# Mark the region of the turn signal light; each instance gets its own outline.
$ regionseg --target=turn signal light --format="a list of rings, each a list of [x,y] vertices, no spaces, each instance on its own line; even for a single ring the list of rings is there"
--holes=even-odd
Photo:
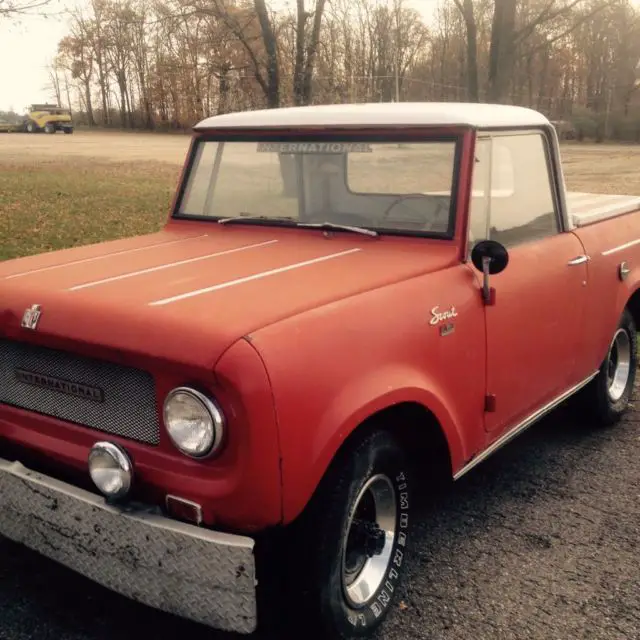
[[[175,496],[167,495],[166,500],[167,509],[170,516],[176,519],[199,525],[202,523],[202,509],[200,505],[194,502]]]

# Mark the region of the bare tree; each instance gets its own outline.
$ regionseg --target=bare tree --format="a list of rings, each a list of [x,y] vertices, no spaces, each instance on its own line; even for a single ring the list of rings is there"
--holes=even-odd
[[[326,0],[315,0],[315,9],[309,13],[305,9],[305,0],[297,0],[296,54],[295,59],[293,88],[294,102],[298,105],[310,104],[312,96],[312,79],[320,37],[323,13],[325,9]],[[307,26],[308,20],[313,20],[310,32]]]
[[[82,88],[84,106],[88,119],[88,123],[91,127],[95,125],[91,95],[92,83],[94,68],[93,53],[90,44],[81,33],[78,35],[70,35],[66,37],[59,43],[58,48],[57,64],[61,68],[66,69],[70,72],[73,79],[78,80]]]
[[[0,0],[0,19],[5,18],[5,19],[18,17],[34,13],[41,13],[46,8],[52,4],[53,0]]]
[[[556,119],[571,119],[582,134],[598,138],[606,136],[640,139],[640,101],[638,63],[640,59],[640,7],[623,0],[442,0],[429,24],[403,0],[302,0],[276,11],[268,0],[92,0],[80,11],[74,10],[67,36],[60,45],[60,63],[56,94],[62,98],[66,88],[81,108],[76,118],[137,127],[186,128],[207,114],[246,109],[323,102],[411,100],[472,100],[506,101],[531,106]]]

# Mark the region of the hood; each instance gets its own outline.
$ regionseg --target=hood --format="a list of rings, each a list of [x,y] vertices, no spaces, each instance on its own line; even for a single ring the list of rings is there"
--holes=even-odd
[[[456,263],[456,247],[449,243],[418,238],[383,237],[374,238],[347,233],[324,235],[322,231],[191,222],[171,224],[154,234],[0,262],[0,333],[11,338],[69,348],[74,345],[211,369],[221,354],[236,340],[260,328],[305,311],[378,287]],[[20,327],[25,310],[37,303],[42,311],[36,331]]]

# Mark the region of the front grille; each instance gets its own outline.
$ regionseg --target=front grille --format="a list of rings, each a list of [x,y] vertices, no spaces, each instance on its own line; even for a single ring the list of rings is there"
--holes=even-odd
[[[6,340],[0,340],[0,402],[133,440],[154,445],[158,444],[160,431],[153,378],[144,371],[100,360],[75,355],[63,351]]]

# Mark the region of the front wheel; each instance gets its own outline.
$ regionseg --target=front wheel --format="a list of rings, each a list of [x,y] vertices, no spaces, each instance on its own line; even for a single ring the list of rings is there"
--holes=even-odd
[[[633,395],[638,360],[637,351],[637,330],[632,316],[629,311],[625,310],[614,333],[606,356],[597,375],[582,392],[585,406],[592,421],[604,426],[609,426],[618,422],[627,410]]]
[[[403,450],[388,432],[381,430],[370,434],[357,444],[341,452],[323,481],[304,517],[297,544],[310,565],[304,570],[297,561],[297,577],[289,584],[298,589],[300,610],[306,620],[313,620],[315,629],[326,637],[345,639],[367,637],[379,626],[387,614],[399,588],[409,536],[410,506],[410,483]]]

